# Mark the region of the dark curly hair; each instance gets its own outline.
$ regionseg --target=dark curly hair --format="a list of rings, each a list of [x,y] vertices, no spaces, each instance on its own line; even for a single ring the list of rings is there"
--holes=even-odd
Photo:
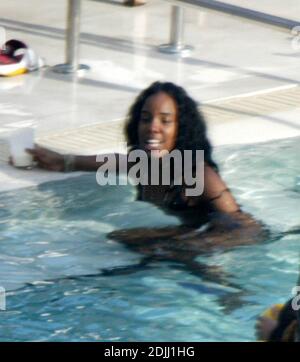
[[[161,92],[164,92],[174,99],[178,108],[178,114],[179,126],[177,140],[175,148],[180,151],[189,150],[193,150],[193,157],[195,161],[196,150],[203,150],[205,162],[217,171],[219,170],[212,158],[212,147],[207,137],[206,125],[203,116],[199,110],[196,103],[187,93],[183,88],[170,82],[159,82],[157,81],[141,92],[129,110],[125,127],[125,134],[127,141],[130,150],[137,149],[139,144],[138,137],[138,126],[142,109],[145,102],[149,97]]]

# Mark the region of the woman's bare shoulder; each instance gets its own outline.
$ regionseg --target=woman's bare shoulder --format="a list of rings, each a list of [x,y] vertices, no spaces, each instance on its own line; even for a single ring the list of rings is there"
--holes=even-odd
[[[205,164],[204,169],[204,191],[202,196],[204,200],[210,203],[213,209],[217,211],[226,212],[235,212],[239,210],[239,205],[238,205],[229,188],[218,172],[214,170],[211,166]]]

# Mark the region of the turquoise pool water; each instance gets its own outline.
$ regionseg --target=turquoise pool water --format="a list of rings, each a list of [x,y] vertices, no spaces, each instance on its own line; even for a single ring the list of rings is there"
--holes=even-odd
[[[254,341],[254,326],[257,315],[271,304],[284,301],[291,296],[291,289],[296,284],[299,258],[300,232],[287,233],[300,228],[300,161],[300,138],[252,146],[220,147],[214,153],[219,163],[222,175],[245,210],[250,212],[268,226],[275,237],[260,244],[237,248],[226,252],[217,251],[211,255],[198,257],[198,262],[221,267],[229,276],[229,281],[235,284],[236,290],[208,281],[200,276],[194,275],[182,265],[166,261],[153,261],[146,268],[137,266],[143,256],[129,250],[124,246],[107,237],[108,232],[118,229],[143,226],[154,227],[169,225],[179,225],[177,219],[166,215],[155,207],[145,203],[135,201],[135,190],[131,187],[106,186],[100,188],[95,181],[95,174],[90,174],[62,181],[47,183],[36,187],[0,194],[0,285],[7,289],[7,310],[1,312],[0,341],[224,341]],[[239,299],[235,304],[229,303],[233,299]]]

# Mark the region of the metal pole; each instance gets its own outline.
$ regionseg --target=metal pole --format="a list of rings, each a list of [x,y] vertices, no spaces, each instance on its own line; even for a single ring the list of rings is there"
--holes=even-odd
[[[66,53],[66,63],[57,65],[53,67],[53,71],[60,73],[66,73],[64,74],[74,73],[81,70],[88,70],[89,68],[87,65],[79,64],[79,55],[80,33],[81,7],[81,0],[68,0],[67,20],[66,39],[65,51]]]
[[[70,0],[69,3],[67,17],[67,23],[66,46],[66,63],[69,64],[72,71],[76,71],[78,68],[79,49],[80,29],[80,24],[81,4],[81,0]]]
[[[179,6],[172,6],[171,20],[170,39],[170,44],[164,44],[159,46],[159,51],[164,53],[171,54],[179,54],[185,56],[189,54],[193,48],[190,46],[186,46],[183,44],[184,22],[184,9]]]
[[[184,31],[183,24],[183,15],[184,9],[183,9],[178,6],[173,6],[172,9],[172,19],[171,24],[170,39],[170,43],[179,48],[182,46],[183,36],[183,29]]]

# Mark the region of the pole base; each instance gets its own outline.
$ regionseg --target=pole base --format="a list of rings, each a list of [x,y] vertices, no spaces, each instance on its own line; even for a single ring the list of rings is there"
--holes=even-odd
[[[76,73],[79,74],[86,71],[90,70],[90,68],[88,65],[80,64],[79,64],[77,69],[73,69],[75,68],[71,65],[67,63],[65,64],[59,64],[52,67],[52,71],[56,73],[63,74],[72,74]]]
[[[185,57],[189,56],[192,52],[194,48],[191,46],[184,45],[168,44],[163,44],[158,47],[159,52],[161,52],[167,54],[176,54]]]

